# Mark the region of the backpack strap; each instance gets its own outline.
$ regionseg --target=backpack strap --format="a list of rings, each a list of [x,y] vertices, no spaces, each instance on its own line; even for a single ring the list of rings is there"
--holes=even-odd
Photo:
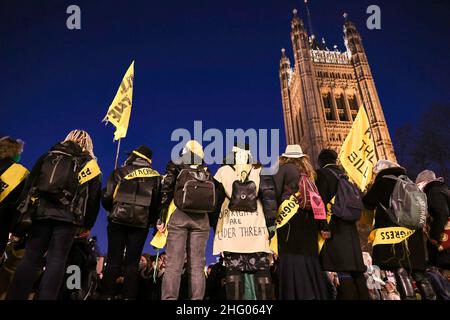
[[[343,174],[342,173],[338,174],[333,170],[330,168],[323,168],[326,169],[330,172],[338,179],[339,179],[341,178]]]
[[[383,175],[382,178],[386,178],[394,180],[398,180],[401,179],[403,175],[398,176],[398,177],[394,175]]]

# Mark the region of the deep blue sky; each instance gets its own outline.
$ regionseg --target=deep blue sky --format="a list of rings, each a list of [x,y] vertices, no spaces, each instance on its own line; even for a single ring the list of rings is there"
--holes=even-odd
[[[203,120],[206,128],[279,128],[284,149],[284,135],[278,73],[280,49],[285,46],[291,59],[290,27],[291,11],[296,7],[305,19],[303,0],[287,0],[129,1],[93,0],[2,1],[0,5],[0,84],[1,131],[26,141],[23,163],[29,166],[54,143],[64,138],[69,129],[80,128],[88,130],[93,138],[97,157],[106,179],[113,167],[115,146],[112,142],[113,126],[104,127],[100,122],[113,98],[122,77],[131,61],[135,60],[135,82],[133,108],[128,136],[122,143],[124,152],[144,142],[153,149],[155,168],[163,172],[174,143],[169,140],[172,130],[179,127],[193,129],[193,120]],[[449,102],[450,12],[449,1],[358,1],[310,0],[314,31],[318,37],[325,37],[330,48],[335,44],[344,51],[342,36],[343,12],[348,12],[362,35],[391,134],[403,123],[417,119],[421,112],[433,102]],[[382,30],[369,31],[365,26],[366,9],[369,4],[379,4],[382,12]],[[72,32],[66,28],[66,7],[71,4],[80,5],[82,15],[82,30]],[[103,210],[92,233],[98,235],[102,251],[106,250],[106,218]],[[208,262],[213,259],[208,253]]]

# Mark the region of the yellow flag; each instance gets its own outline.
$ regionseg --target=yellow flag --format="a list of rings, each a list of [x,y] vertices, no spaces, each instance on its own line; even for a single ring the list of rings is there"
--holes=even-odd
[[[114,135],[114,140],[118,140],[125,137],[127,132],[131,112],[133,92],[134,65],[134,61],[133,61],[123,78],[119,88],[112,103],[109,108],[106,116],[103,121],[107,122],[111,122],[116,128]]]
[[[361,106],[352,127],[341,148],[340,155],[340,161],[350,179],[363,191],[372,179],[373,168],[377,160],[375,151],[375,147],[369,121],[365,110],[363,106]]]

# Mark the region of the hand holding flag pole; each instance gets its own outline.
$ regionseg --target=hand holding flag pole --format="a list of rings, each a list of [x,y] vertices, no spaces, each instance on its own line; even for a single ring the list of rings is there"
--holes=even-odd
[[[114,135],[114,141],[118,140],[115,162],[115,168],[117,168],[121,139],[126,137],[128,127],[131,113],[133,93],[134,65],[134,61],[133,61],[124,76],[114,99],[109,108],[105,117],[101,122],[111,122],[116,128]]]

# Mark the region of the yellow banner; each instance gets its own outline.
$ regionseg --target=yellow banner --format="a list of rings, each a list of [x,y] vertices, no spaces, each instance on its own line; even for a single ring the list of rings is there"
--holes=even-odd
[[[107,122],[111,122],[116,128],[114,135],[114,140],[118,140],[122,138],[126,137],[130,117],[131,113],[133,93],[134,65],[134,61],[133,61],[123,78],[119,88],[113,101],[109,108],[106,116],[103,121]]]
[[[276,222],[276,229],[280,228],[286,224],[298,211],[299,205],[297,198],[299,196],[299,192],[294,195],[291,195],[288,199],[284,200],[278,209],[277,217]],[[270,248],[274,253],[278,254],[277,233],[271,240],[270,243]]]
[[[28,176],[29,172],[26,168],[19,164],[14,163],[6,170],[3,173],[0,177],[0,202],[2,202],[9,194],[12,191]]]
[[[297,199],[298,193],[294,195],[292,195],[287,199],[283,201],[278,210],[278,212],[276,222],[276,229],[280,228],[286,224],[292,217],[292,216],[296,214],[299,208],[299,204]]]
[[[87,163],[79,173],[78,178],[80,185],[81,185],[89,181],[94,178],[100,174],[101,174],[101,171],[96,161],[97,160],[92,159]]]
[[[375,229],[370,233],[369,238],[369,242],[372,242],[372,246],[383,244],[396,244],[401,242],[405,240],[411,236],[415,231],[404,227],[387,227],[385,228],[381,228]]]
[[[157,232],[153,238],[150,243],[154,248],[160,249],[164,248],[166,244],[168,235],[168,224],[172,215],[175,211],[176,207],[173,200],[172,200],[169,206],[167,215],[165,223],[165,231],[166,232],[162,233],[158,231]]]
[[[351,180],[355,182],[363,192],[370,181],[371,181],[372,177],[373,168],[377,160],[375,150],[375,146],[368,118],[365,110],[362,105],[359,110],[356,118],[349,133],[346,138],[341,148],[339,159],[341,163]]]
[[[151,177],[160,176],[160,174],[155,170],[151,168],[139,168],[128,174],[124,177],[124,179],[129,180],[137,178],[147,178]]]

